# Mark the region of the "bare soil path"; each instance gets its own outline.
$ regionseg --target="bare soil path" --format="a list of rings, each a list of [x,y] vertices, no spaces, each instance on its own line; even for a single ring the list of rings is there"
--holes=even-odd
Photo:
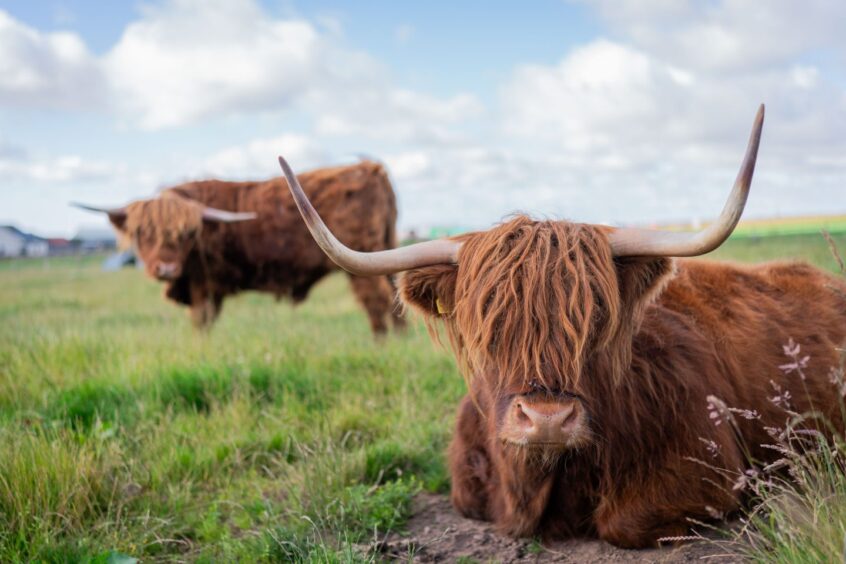
[[[462,562],[543,563],[551,562],[574,563],[651,562],[741,562],[738,558],[729,554],[717,544],[708,542],[696,542],[668,548],[641,550],[624,550],[598,540],[574,540],[541,546],[526,539],[515,540],[498,534],[490,524],[462,518],[452,508],[446,496],[423,494],[415,500],[412,517],[408,523],[406,535],[391,535],[381,547],[385,559],[425,563],[432,562]]]

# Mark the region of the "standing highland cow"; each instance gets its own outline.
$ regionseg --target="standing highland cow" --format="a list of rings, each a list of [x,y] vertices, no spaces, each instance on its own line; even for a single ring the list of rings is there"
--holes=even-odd
[[[303,217],[322,248],[343,268],[360,276],[408,271],[401,282],[402,299],[433,323],[442,322],[468,381],[469,394],[459,406],[455,435],[449,450],[453,504],[465,516],[493,521],[502,532],[512,535],[558,537],[592,534],[624,548],[654,546],[659,538],[686,534],[690,518],[705,519],[714,511],[726,513],[739,507],[740,493],[732,488],[735,477],[711,467],[742,472],[750,457],[761,463],[780,455],[761,446],[772,441],[763,428],[784,426],[786,413],[769,400],[775,386],[793,390],[793,409],[800,412],[813,408],[834,420],[840,420],[840,399],[826,375],[837,362],[836,348],[846,342],[846,284],[803,263],[772,263],[754,266],[671,259],[705,254],[719,246],[732,232],[744,207],[753,174],[763,120],[763,105],[758,113],[742,167],[726,207],[717,221],[698,233],[670,233],[517,217],[489,230],[374,254],[353,252],[337,241],[312,207],[285,162],[279,158]],[[705,405],[712,394],[729,405],[747,408],[754,420],[738,419],[737,427],[713,424]],[[784,363],[783,346],[792,338],[809,357],[802,382],[777,368]]]
[[[150,276],[166,283],[165,295],[176,303],[190,306],[193,323],[200,328],[209,327],[219,315],[224,298],[245,290],[257,290],[292,299],[295,303],[304,300],[315,283],[337,267],[317,246],[302,222],[283,177],[261,182],[230,182],[215,180],[191,182],[167,189],[158,198],[137,201],[121,208],[107,209],[78,205],[84,209],[105,212],[120,235],[131,241]],[[382,251],[395,247],[396,202],[393,190],[384,168],[378,163],[364,161],[354,165],[315,170],[301,175],[301,182],[330,225],[349,246],[366,251]],[[367,277],[349,275],[353,291],[366,310],[374,333],[381,334],[387,330],[387,317],[392,317],[395,326],[402,327],[405,322],[395,309],[395,290],[391,276]]]

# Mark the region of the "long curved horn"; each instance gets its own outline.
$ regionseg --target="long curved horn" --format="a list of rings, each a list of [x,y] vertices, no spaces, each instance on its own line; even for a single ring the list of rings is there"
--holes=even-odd
[[[371,252],[361,252],[350,249],[341,243],[329,230],[309,201],[292,170],[284,158],[280,156],[279,162],[297,206],[308,228],[316,242],[337,265],[351,274],[363,276],[389,274],[430,265],[456,263],[460,243],[444,239],[423,242],[395,249]]]
[[[233,223],[247,221],[256,219],[258,214],[255,212],[234,212],[206,206],[203,202],[189,197],[176,191],[166,190],[159,196],[164,199],[170,199],[184,202],[189,205],[203,207],[202,218],[206,221],[221,223]]]
[[[702,255],[719,247],[730,235],[738,223],[746,203],[754,171],[763,124],[765,109],[761,103],[755,119],[744,159],[732,190],[722,212],[716,221],[701,231],[693,233],[682,233],[630,228],[618,229],[610,234],[610,242],[614,256],[648,256],[685,257]]]
[[[252,220],[257,218],[257,213],[253,212],[234,212],[208,207],[204,207],[202,216],[204,220],[222,223],[232,223]]]
[[[105,208],[92,206],[76,202],[70,202],[70,205],[77,208],[85,210],[90,211],[105,213],[111,216],[120,217],[124,217],[126,214],[126,206],[121,207],[117,208]]]

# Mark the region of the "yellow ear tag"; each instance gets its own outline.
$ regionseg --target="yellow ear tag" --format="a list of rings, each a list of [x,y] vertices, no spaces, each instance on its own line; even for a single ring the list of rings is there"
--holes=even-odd
[[[436,306],[437,312],[441,315],[443,315],[449,313],[443,305],[439,298],[436,298]]]

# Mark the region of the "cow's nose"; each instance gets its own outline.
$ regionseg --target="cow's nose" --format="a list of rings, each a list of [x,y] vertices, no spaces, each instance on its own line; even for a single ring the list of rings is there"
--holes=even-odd
[[[538,400],[520,396],[512,401],[504,419],[501,434],[502,439],[515,444],[530,446],[534,445],[565,446],[571,445],[579,434],[583,432],[583,410],[578,400],[570,398],[546,400]]]
[[[164,279],[172,279],[177,276],[179,271],[179,267],[178,263],[172,262],[159,262],[156,267],[156,274],[159,278]]]

